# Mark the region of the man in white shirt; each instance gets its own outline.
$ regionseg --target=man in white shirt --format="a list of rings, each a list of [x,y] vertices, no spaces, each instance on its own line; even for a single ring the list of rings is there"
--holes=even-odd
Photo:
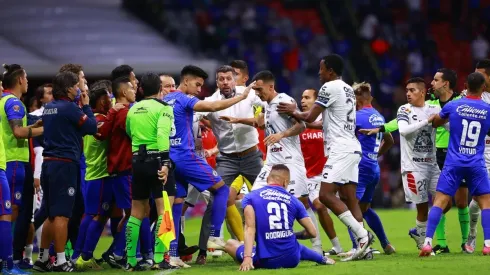
[[[323,85],[314,106],[308,112],[299,112],[292,104],[280,103],[277,111],[289,114],[296,119],[311,123],[315,121],[322,112],[323,118],[323,127],[325,143],[325,155],[328,159],[324,168],[320,190],[320,201],[335,213],[339,218],[354,234],[359,244],[356,252],[345,260],[362,259],[367,253],[367,248],[374,242],[374,235],[363,228],[363,217],[357,201],[356,192],[359,170],[358,166],[361,159],[361,146],[355,135],[356,109],[356,98],[352,88],[340,79],[343,71],[343,60],[339,55],[331,54],[321,59],[319,73],[320,79]],[[347,205],[336,196],[337,190],[345,197]]]

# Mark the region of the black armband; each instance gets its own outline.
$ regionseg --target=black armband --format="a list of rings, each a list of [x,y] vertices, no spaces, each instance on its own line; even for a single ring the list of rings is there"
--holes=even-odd
[[[308,236],[307,237],[305,233],[307,232],[304,230],[303,231],[297,232],[294,233],[296,238],[296,239],[300,240],[304,240],[309,239]]]
[[[385,126],[383,125],[378,128],[380,129],[379,132],[384,133],[385,131]]]

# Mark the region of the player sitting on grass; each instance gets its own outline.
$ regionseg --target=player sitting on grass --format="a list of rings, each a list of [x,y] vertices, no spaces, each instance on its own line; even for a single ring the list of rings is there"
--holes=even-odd
[[[334,260],[321,255],[299,243],[296,239],[308,239],[316,236],[317,232],[302,203],[286,190],[290,180],[290,173],[288,167],[282,164],[273,166],[267,179],[267,185],[246,195],[242,202],[245,216],[245,245],[235,240],[229,240],[225,247],[225,251],[241,264],[240,271],[247,271],[256,267],[269,269],[286,268],[295,268],[301,260],[308,260],[324,265],[331,265],[336,264]],[[293,232],[293,224],[296,219],[306,229],[298,233]],[[253,247],[254,239],[257,245]]]

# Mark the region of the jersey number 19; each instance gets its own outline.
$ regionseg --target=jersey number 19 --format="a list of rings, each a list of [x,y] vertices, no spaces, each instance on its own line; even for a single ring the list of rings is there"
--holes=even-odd
[[[477,121],[473,121],[469,122],[465,119],[463,119],[462,122],[463,127],[460,144],[461,146],[472,147],[476,147],[478,143],[478,140],[481,129],[481,123]]]
[[[288,216],[288,212],[287,205],[284,203],[270,202],[267,205],[267,211],[269,215],[269,224],[270,230],[276,230],[289,229]]]

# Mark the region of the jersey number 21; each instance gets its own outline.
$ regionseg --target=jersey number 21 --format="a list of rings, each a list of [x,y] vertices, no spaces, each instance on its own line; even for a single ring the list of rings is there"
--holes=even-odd
[[[289,229],[288,215],[288,211],[287,206],[285,203],[270,202],[267,205],[267,211],[269,214],[269,224],[270,230],[278,230]]]

